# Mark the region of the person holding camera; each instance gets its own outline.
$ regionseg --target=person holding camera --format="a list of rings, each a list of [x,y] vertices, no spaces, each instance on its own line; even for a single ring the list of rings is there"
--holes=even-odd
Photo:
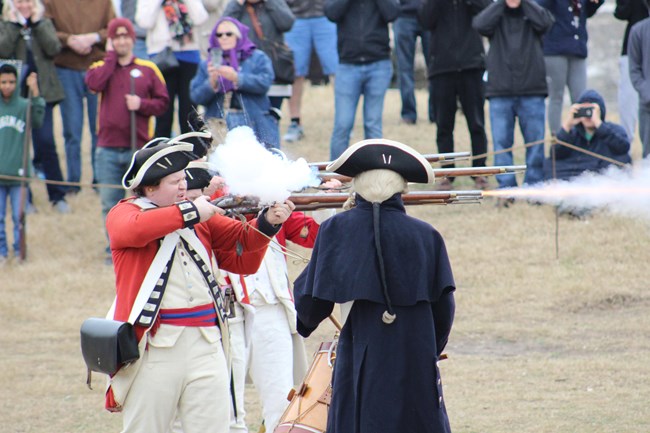
[[[604,99],[597,91],[589,89],[583,92],[576,103],[571,106],[561,127],[557,132],[556,137],[559,143],[552,145],[550,158],[545,161],[545,170],[546,178],[569,179],[586,171],[600,171],[611,165],[611,162],[594,155],[595,154],[627,164],[631,162],[629,154],[630,144],[626,131],[622,126],[605,120],[606,116],[606,109]],[[564,142],[591,152],[588,154],[563,145]]]
[[[258,140],[267,147],[279,148],[279,132],[276,121],[269,112],[270,104],[267,93],[274,79],[274,73],[270,58],[255,46],[248,36],[249,28],[234,18],[230,17],[223,17],[217,23],[210,37],[210,53],[207,59],[201,62],[197,73],[190,83],[190,94],[193,102],[204,106],[206,119],[225,119],[228,129],[244,125],[252,128]]]
[[[552,25],[554,21],[552,14],[533,0],[497,0],[473,18],[473,27],[480,34],[489,38],[490,46],[487,57],[486,96],[489,100],[489,110],[493,144],[495,153],[494,160],[495,165],[513,165],[512,149],[514,138],[515,121],[517,120],[525,143],[538,143],[526,147],[526,162],[527,168],[523,183],[527,186],[543,180],[544,141],[545,131],[545,98],[548,94],[542,43],[542,36]],[[496,177],[500,188],[517,187],[517,180],[513,173]]]

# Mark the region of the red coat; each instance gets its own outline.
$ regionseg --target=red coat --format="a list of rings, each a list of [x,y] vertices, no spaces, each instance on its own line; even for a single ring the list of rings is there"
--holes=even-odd
[[[184,228],[183,218],[177,206],[171,206],[144,210],[132,203],[133,197],[121,201],[107,215],[106,224],[111,247],[116,279],[116,306],[114,316],[114,320],[127,321],[141,285],[150,266],[159,248],[161,238],[176,230]],[[263,259],[269,239],[256,231],[248,228],[238,221],[216,215],[209,220],[194,226],[198,238],[208,251],[214,253],[219,267],[232,272],[244,274],[256,272]],[[106,395],[106,409],[116,410],[116,403],[110,388]],[[139,341],[145,333],[147,328],[135,324],[135,330]],[[237,241],[241,244],[244,253],[237,256],[236,249]],[[257,218],[248,222],[257,229]]]
[[[114,319],[126,321],[143,280],[160,246],[159,241],[166,235],[184,226],[180,210],[175,206],[157,208],[144,211],[138,206],[126,199],[117,204],[108,214],[106,224],[109,237],[115,271],[117,300]],[[216,216],[195,226],[196,234],[207,250],[214,253],[219,267],[227,271],[244,274],[255,273],[262,262],[269,239],[252,229],[247,230],[241,222],[220,216]],[[143,335],[146,329],[136,324],[135,328],[139,339]],[[237,255],[235,246],[239,240],[245,254]],[[257,219],[250,221],[252,227],[257,227]]]

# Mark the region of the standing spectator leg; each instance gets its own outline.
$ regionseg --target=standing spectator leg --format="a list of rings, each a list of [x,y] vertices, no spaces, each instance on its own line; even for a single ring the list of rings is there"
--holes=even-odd
[[[482,69],[473,69],[459,72],[459,76],[461,80],[458,87],[458,93],[461,106],[466,119],[471,141],[472,154],[474,158],[472,164],[475,167],[485,166],[486,160],[486,156],[479,158],[475,157],[487,154],[487,137],[485,131],[485,115],[484,110],[485,96],[484,82],[481,80],[484,72]]]
[[[364,75],[363,88],[362,92],[364,96],[363,106],[364,134],[364,139],[383,137],[382,122],[385,95],[390,83],[393,68],[390,60],[382,60],[367,65],[363,65]]]
[[[562,56],[544,56],[544,61],[546,64],[546,80],[548,83],[548,113],[546,117],[548,118],[548,126],[551,130],[552,135],[556,134],[562,124],[562,104],[564,100],[564,88],[567,83],[567,76],[569,72],[569,63],[566,57]]]
[[[572,104],[575,103],[586,89],[587,83],[587,66],[586,59],[575,57],[569,57],[568,60],[567,87],[568,86]]]
[[[98,99],[96,94],[89,91],[84,81],[84,88],[89,126],[89,130],[91,138],[91,165],[93,172],[93,184],[96,183],[95,168],[95,160],[97,145],[97,135],[96,131],[97,127],[97,115],[98,111],[97,106]],[[85,78],[86,71],[82,74]]]
[[[634,139],[638,114],[638,94],[632,85],[629,74],[629,57],[626,55],[619,58],[620,78],[618,92],[618,103],[620,119],[621,124],[626,131],[630,144]]]
[[[177,68],[173,68],[163,73],[169,97],[169,104],[165,113],[156,118],[155,137],[170,137],[172,132],[173,117],[175,110],[175,102],[177,94],[178,83],[180,74],[180,69],[178,66]]]
[[[63,181],[63,177],[57,152],[53,132],[53,110],[54,104],[47,103],[42,127],[32,129],[32,133],[34,148],[38,150],[43,171],[47,180],[52,181]],[[48,183],[46,186],[49,200],[52,204],[56,205],[61,202],[65,203],[65,187],[58,185]],[[65,211],[65,206],[61,205],[60,209]]]
[[[196,74],[198,64],[179,61],[180,66],[178,73],[177,91],[178,103],[178,120],[181,134],[186,133],[191,131],[188,122],[188,116],[192,109],[192,102],[190,97],[189,86],[192,79]]]
[[[332,161],[342,154],[348,146],[352,130],[354,126],[356,110],[361,93],[362,79],[362,74],[359,66],[348,64],[339,64],[335,86],[335,103],[334,124],[330,144],[330,158]]]
[[[518,97],[491,97],[489,100],[489,111],[493,144],[494,152],[494,164],[497,166],[512,165],[513,161],[512,150],[510,150],[513,144],[516,114],[515,107]],[[501,188],[517,187],[517,181],[514,174],[503,174],[496,177],[500,189]],[[508,149],[508,151],[503,150]]]
[[[645,159],[650,153],[650,111],[645,107],[639,107],[639,128],[640,136],[642,144],[642,155]]]
[[[64,90],[66,96],[60,105],[64,139],[64,145],[66,156],[67,178],[67,182],[79,182],[81,177],[81,141],[83,126],[83,99],[85,92],[85,86],[82,72],[60,67],[57,67],[57,73]],[[80,186],[69,186],[68,192],[75,193],[79,192]]]
[[[453,133],[455,125],[455,119],[457,108],[457,80],[456,73],[446,73],[436,75],[430,79],[434,90],[434,95],[437,129],[437,147],[439,153],[448,153],[454,151],[454,142]],[[454,163],[444,166],[449,167],[454,167]]]
[[[545,137],[545,105],[543,96],[528,96],[526,97],[519,97],[519,103],[517,111],[518,120],[521,132],[525,143],[542,142],[538,144],[530,146],[526,148],[526,170],[523,185],[532,185],[542,181],[544,177],[543,169],[544,157],[544,145],[543,141]]]
[[[416,16],[400,16],[393,22],[393,29],[395,41],[395,50],[397,61],[399,88],[402,102],[401,115],[402,121],[407,124],[415,124],[417,120],[417,109],[415,95],[414,58],[419,26]]]

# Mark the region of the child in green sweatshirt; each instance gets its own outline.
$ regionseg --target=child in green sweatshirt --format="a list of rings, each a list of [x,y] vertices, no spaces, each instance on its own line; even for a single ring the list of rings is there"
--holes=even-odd
[[[21,185],[20,180],[8,178],[23,176],[24,147],[25,134],[31,126],[37,128],[42,124],[45,108],[45,101],[39,94],[36,73],[31,73],[27,78],[27,85],[32,94],[31,105],[27,98],[20,97],[17,87],[18,76],[16,68],[9,64],[1,64],[0,69],[0,210],[0,267],[7,262],[8,250],[5,222],[7,199],[11,202],[12,217],[14,230],[13,245],[14,254],[18,255],[20,242],[20,213]],[[27,109],[31,106],[31,125],[26,125],[27,117]]]

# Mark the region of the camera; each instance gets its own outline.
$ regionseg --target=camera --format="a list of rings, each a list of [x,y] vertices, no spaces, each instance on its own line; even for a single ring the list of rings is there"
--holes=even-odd
[[[218,48],[213,48],[211,49],[210,50],[210,62],[213,67],[217,68],[221,66],[222,64],[222,50]]]
[[[593,113],[593,107],[579,107],[575,113],[574,114],[574,118],[591,118]]]

